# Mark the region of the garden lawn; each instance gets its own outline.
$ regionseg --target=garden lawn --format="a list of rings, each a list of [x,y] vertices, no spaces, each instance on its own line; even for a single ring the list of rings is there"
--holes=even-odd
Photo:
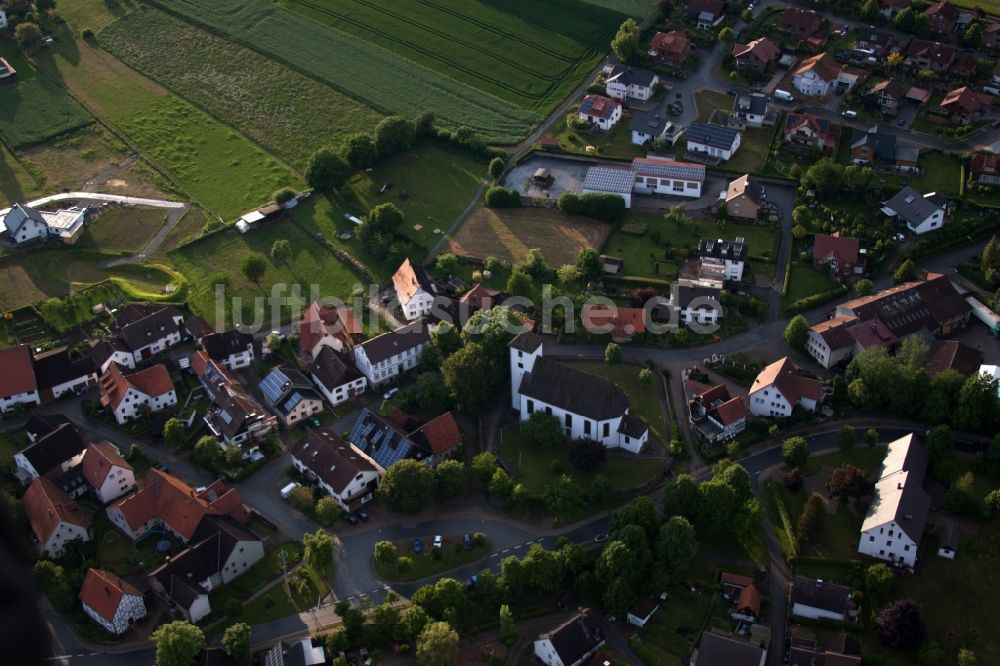
[[[912,177],[911,181],[914,188],[921,192],[935,192],[947,196],[958,196],[961,182],[962,162],[959,156],[940,153],[922,154],[919,159],[919,165],[925,172],[921,175]]]
[[[714,111],[718,109],[728,112],[732,110],[735,98],[723,92],[719,92],[714,90],[701,90],[693,94],[693,102],[696,106],[698,113],[698,121],[703,123],[708,121]],[[687,100],[682,101],[686,104],[691,103]],[[741,147],[740,152],[744,149]]]
[[[200,237],[208,221],[206,213],[202,209],[196,208],[189,208],[182,218],[173,226],[157,249],[155,257],[165,257],[171,251]]]
[[[0,144],[0,195],[4,202],[4,207],[15,201],[23,201],[41,193],[42,189],[40,184],[28,169],[4,146]]]
[[[278,4],[312,19],[394,52],[400,56],[524,108],[547,112],[579,84],[607,51],[610,40],[624,18],[622,14],[576,0],[562,0],[557,3],[528,3],[516,0],[396,0],[391,3],[365,3],[344,0],[279,0]]]
[[[583,363],[576,366],[581,370],[600,376],[612,382],[627,394],[629,401],[630,413],[643,419],[650,426],[651,440],[663,441],[663,418],[658,390],[655,383],[657,379],[653,377],[649,384],[645,384],[640,381],[638,376],[641,369],[636,366],[628,364],[620,364],[613,366],[595,363]]]
[[[371,131],[382,116],[369,108],[321,83],[259,53],[201,29],[174,16],[152,8],[144,7],[130,13],[101,32],[100,43],[131,67],[145,74],[287,160],[302,171],[309,157],[321,145],[341,146],[353,132]]]
[[[841,559],[852,559],[858,557],[857,546],[863,517],[855,518],[843,503],[839,503],[836,513],[826,512],[823,535],[817,542],[810,544],[799,543],[799,554]],[[811,494],[806,488],[794,493],[790,492],[782,485],[780,490],[790,517],[793,529],[797,529],[798,521],[807,500]],[[779,521],[774,525],[776,532],[784,529]]]
[[[587,151],[588,147],[592,146],[596,148],[598,156],[625,159],[630,159],[640,156],[645,156],[647,151],[643,146],[633,144],[631,140],[630,119],[624,118],[609,131],[605,132],[596,130],[581,132],[568,128],[565,117],[556,120],[547,132],[545,136],[557,138],[561,151],[590,155]],[[574,106],[571,112],[578,107]]]
[[[740,147],[733,158],[723,164],[724,168],[744,173],[763,173],[764,167],[774,135],[775,130],[771,128],[749,128],[743,132]]]
[[[365,211],[383,203],[393,203],[404,213],[405,223],[402,232],[422,247],[429,248],[442,236],[433,230],[447,231],[471,200],[485,177],[487,164],[465,152],[434,142],[424,142],[383,162],[369,172],[360,172],[351,179],[350,186]],[[391,183],[393,187],[384,194],[378,192],[384,183]]]
[[[838,450],[811,456],[802,468],[802,473],[806,476],[812,476],[818,473],[823,466],[838,467],[843,464],[850,463],[864,470],[873,476],[876,475],[888,448],[883,445],[872,447],[860,442],[851,451],[846,453]],[[859,433],[859,440],[863,440],[863,433]]]
[[[282,557],[283,552],[288,567],[292,566],[302,559],[304,548],[300,542],[288,541],[277,546],[265,554],[264,558],[255,564],[251,568],[228,584],[213,590],[210,596],[210,602],[213,608],[219,611],[224,611],[225,603],[231,599],[242,601],[258,590],[266,583],[283,570]]]
[[[53,137],[92,123],[94,119],[63,89],[45,77],[36,76],[0,87],[0,134],[12,148],[19,149],[41,143]]]
[[[167,214],[163,209],[149,208],[122,207],[111,208],[103,212],[89,225],[85,234],[78,242],[77,247],[90,247],[106,253],[123,252],[134,252],[142,248],[146,243],[162,226],[166,222]]]
[[[715,602],[715,587],[710,593],[694,592],[682,587],[674,587],[669,590],[669,597],[642,632],[642,641],[656,648],[674,659],[665,663],[686,664],[693,647],[685,640],[690,635],[696,639],[710,613]]]
[[[266,225],[245,235],[229,229],[200,239],[178,248],[168,255],[171,262],[191,283],[189,302],[192,309],[213,322],[216,316],[215,284],[225,284],[224,314],[227,321],[249,325],[254,322],[276,325],[280,322],[262,322],[261,317],[270,315],[270,308],[255,313],[255,299],[269,297],[273,286],[285,287],[279,294],[289,295],[292,285],[300,285],[305,308],[313,298],[332,297],[349,298],[354,284],[361,282],[343,263],[293,222],[286,220]],[[259,285],[250,282],[241,271],[242,261],[253,252],[261,253],[268,259],[267,270]],[[270,260],[270,251],[274,242],[280,239],[288,240],[294,253],[288,264],[276,264]],[[290,307],[282,306],[279,311],[283,321],[288,321],[291,315]],[[318,291],[313,295],[309,295],[312,284]]]
[[[823,273],[810,266],[794,263],[790,267],[790,276],[788,282],[788,290],[783,299],[784,305],[790,305],[803,298],[829,291],[839,286]]]
[[[295,8],[311,12],[310,16],[277,5],[267,0],[158,0],[158,5],[222,33],[274,59],[282,61],[383,113],[397,113],[411,118],[425,109],[433,109],[437,117],[451,130],[466,125],[487,142],[516,143],[544,118],[540,114],[453,78],[451,69],[464,76],[463,68],[477,70],[484,65],[472,61],[468,66],[449,60],[471,35],[480,33],[481,26],[445,16],[454,3],[435,2],[426,4],[427,17],[411,22],[386,15],[375,19],[378,30],[384,22],[387,34],[400,27],[407,32],[398,48],[412,50],[414,34],[436,44],[419,57],[437,61],[444,71],[430,67],[371,41],[379,38],[369,32],[362,37],[350,31],[366,29],[336,16],[344,14],[331,2]],[[595,42],[590,55],[574,54],[557,70],[563,82],[549,92],[530,90],[541,97],[544,111],[564,96],[607,49],[607,39],[621,21],[614,20],[604,28],[606,35]],[[496,29],[510,21],[529,32],[541,31],[555,44],[562,44],[560,27],[548,32],[551,22],[529,27],[530,22],[512,19],[522,14],[517,3],[502,14]],[[522,48],[519,36],[505,34],[503,38],[481,41],[472,49],[495,54]],[[444,34],[450,35],[442,46],[435,28],[425,29],[432,14],[446,25]],[[361,23],[371,25],[369,15],[375,5],[357,5],[355,9],[362,17]],[[591,18],[580,12],[570,25],[590,24],[587,29],[595,28]],[[503,60],[499,57],[488,62],[488,77]],[[397,3],[383,6],[386,12],[395,14]],[[456,29],[465,34],[457,36],[449,32]],[[387,39],[397,39],[397,32]]]
[[[375,563],[375,570],[379,577],[388,582],[410,582],[425,579],[480,560],[488,556],[492,551],[491,542],[487,541],[485,545],[466,550],[455,551],[455,543],[462,544],[463,535],[443,536],[442,559],[435,560],[432,554],[433,535],[421,537],[423,551],[418,554],[413,551],[413,539],[400,539],[393,542],[400,557],[406,556],[412,560],[413,565],[409,572],[401,573],[395,564]]]
[[[298,574],[305,574],[307,583],[301,593],[293,582],[286,586],[284,583],[278,584],[260,597],[245,605],[239,620],[251,625],[259,624],[287,617],[307,610],[316,606],[317,602],[329,593],[331,586],[327,576],[319,574],[311,568],[304,565],[289,576],[293,581]]]

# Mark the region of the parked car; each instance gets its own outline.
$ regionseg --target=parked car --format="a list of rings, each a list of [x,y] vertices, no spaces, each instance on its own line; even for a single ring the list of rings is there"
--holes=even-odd
[[[384,400],[388,400],[395,396],[399,392],[399,388],[394,387],[386,391],[383,395]]]
[[[350,524],[356,526],[359,522],[358,518],[352,513],[345,513],[340,517],[344,520]]]
[[[440,535],[436,535],[434,538],[433,543],[433,547],[438,548],[442,548],[443,546],[443,537]]]
[[[369,520],[370,516],[366,511],[357,511],[356,514],[358,518],[362,521],[366,522]]]
[[[478,575],[474,575],[467,579],[467,590],[471,590],[475,588],[478,581]]]
[[[468,551],[472,549],[473,543],[471,534],[467,533],[463,535],[463,544],[464,550]]]
[[[600,543],[608,540],[609,536],[608,534],[604,533],[598,533],[594,538],[594,542]]]
[[[412,548],[414,553],[418,553],[418,554],[423,552],[423,547],[422,542],[419,538],[415,538],[412,543]]]

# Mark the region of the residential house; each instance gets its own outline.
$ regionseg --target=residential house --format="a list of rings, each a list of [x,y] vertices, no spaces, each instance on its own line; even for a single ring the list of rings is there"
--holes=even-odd
[[[878,83],[863,94],[862,98],[867,107],[876,110],[885,115],[896,115],[905,98],[903,88],[893,80],[889,79]]]
[[[146,576],[152,590],[189,621],[197,622],[211,611],[208,594],[217,588],[233,581],[264,557],[264,542],[251,531],[228,515],[207,514],[201,518],[191,538],[191,545],[162,564],[148,572]]]
[[[740,147],[741,135],[738,131],[727,127],[698,122],[689,124],[686,135],[688,153],[700,156],[706,156],[715,161],[728,161]]]
[[[354,310],[346,306],[334,307],[314,302],[305,311],[298,327],[300,353],[307,358],[315,359],[322,348],[329,347],[340,352],[349,351],[364,339],[362,323],[355,317]]]
[[[430,313],[438,289],[422,265],[407,258],[403,262],[394,274],[392,279],[396,295],[406,319],[412,321]]]
[[[922,13],[928,20],[932,32],[947,37],[951,37],[955,31],[959,12],[958,8],[946,0],[931,5]]]
[[[635,187],[636,173],[629,169],[592,166],[587,169],[581,191],[582,193],[613,194],[621,197],[624,201],[626,208],[630,208],[632,192]]]
[[[869,52],[876,58],[882,58],[892,51],[901,52],[906,38],[887,30],[881,30],[870,28],[858,28],[856,40],[853,48]]]
[[[190,367],[199,380],[212,403],[203,418],[210,431],[219,441],[223,448],[238,446],[243,449],[245,458],[259,456],[259,447],[257,443],[277,426],[277,418],[266,410],[248,393],[239,380],[220,364],[213,360],[203,351],[198,351],[190,357]]]
[[[881,127],[876,125],[865,131],[856,131],[852,137],[851,154],[851,160],[852,164],[870,165],[878,169],[889,169],[902,174],[915,172],[918,167],[918,148],[905,144],[897,144],[896,136],[885,131]]]
[[[307,377],[300,372],[288,366],[279,366],[272,369],[261,382],[259,388],[268,406],[285,427],[289,427],[323,410],[322,397]]]
[[[110,410],[119,424],[123,424],[148,412],[158,412],[177,404],[176,390],[165,365],[159,364],[125,375],[117,364],[112,364],[100,378],[101,404]]]
[[[0,210],[0,237],[5,237],[10,243],[18,245],[35,241],[43,242],[52,237],[57,237],[67,244],[74,244],[84,232],[87,215],[87,209],[72,208],[55,212],[40,211],[26,205],[15,203],[11,208]],[[12,81],[16,75],[16,71],[4,59],[3,70],[4,77],[0,78],[0,83]]]
[[[906,186],[890,199],[883,203],[882,212],[891,217],[896,217],[900,222],[904,222],[910,231],[919,235],[941,228],[946,223],[945,215],[947,208],[947,201],[941,196],[933,192],[922,194],[910,186]]]
[[[254,361],[254,336],[234,329],[218,333],[211,333],[201,338],[200,345],[209,358],[217,362],[227,369],[234,370],[247,367]]]
[[[63,424],[73,424],[70,420],[61,414],[55,413],[47,414],[43,414],[37,411],[33,411],[28,416],[24,425],[24,429],[26,438],[29,443],[34,443],[40,438],[54,431]]]
[[[753,579],[749,577],[727,572],[720,572],[719,580],[724,599],[731,602],[735,601],[738,596],[743,589],[753,584]]]
[[[860,554],[913,568],[916,562],[918,549],[931,507],[931,498],[923,488],[923,482],[928,463],[927,452],[914,434],[908,434],[890,443],[874,488],[873,498],[862,525],[858,550]]]
[[[681,68],[684,63],[694,50],[691,42],[681,31],[673,30],[669,32],[657,32],[650,42],[649,55],[662,64],[675,68]]]
[[[894,286],[867,296],[856,298],[838,305],[835,311],[836,316],[853,317],[862,322],[878,319],[899,339],[910,334],[925,330],[936,336],[947,335],[965,326],[971,317],[971,307],[958,293],[947,276],[937,273],[928,273],[921,278]]]
[[[826,266],[834,278],[841,281],[849,279],[856,275],[860,275],[864,269],[865,252],[860,249],[860,243],[857,238],[845,236],[838,231],[831,234],[815,234],[813,246],[813,263],[818,266]]]
[[[747,260],[749,246],[742,237],[737,236],[734,242],[722,239],[699,239],[698,255],[703,265],[715,265],[721,268],[724,280],[734,282],[742,281],[744,267]]]
[[[679,128],[667,119],[664,115],[653,112],[634,110],[630,124],[631,140],[633,144],[643,146],[658,140],[673,142],[676,138]]]
[[[90,541],[90,529],[93,516],[92,512],[81,507],[66,493],[47,478],[36,478],[27,489],[21,501],[22,506],[34,537],[35,546],[41,555],[50,558],[60,558],[65,552],[65,547],[69,542],[77,540]]]
[[[187,334],[181,337],[199,343],[203,338],[216,332],[212,326],[206,319],[198,315],[188,315],[183,322],[183,327]]]
[[[939,110],[946,115],[952,123],[967,125],[985,116],[992,106],[992,97],[988,94],[977,92],[968,86],[963,86],[948,92],[939,106]]]
[[[857,76],[848,72],[828,53],[825,52],[803,60],[793,73],[793,86],[807,96],[822,96],[834,91],[849,92],[857,82]]]
[[[547,666],[579,666],[589,663],[588,661],[605,643],[605,637],[600,627],[592,617],[589,609],[584,609],[578,614],[550,632],[540,635],[534,642],[534,655]]]
[[[11,84],[18,80],[17,70],[4,58],[0,56],[0,85]],[[4,233],[6,227],[0,224],[0,236]],[[0,10],[0,22],[2,22],[3,10]]]
[[[72,358],[66,346],[35,355],[33,359],[34,373],[41,403],[49,403],[71,392],[81,392],[98,384],[98,371],[96,363],[89,356],[77,359]]]
[[[0,413],[5,413],[11,410],[21,407],[35,406],[41,404],[35,372],[30,349],[27,345],[21,345],[0,350],[0,365],[4,370],[0,375]]]
[[[740,94],[735,97],[733,111],[733,116],[737,118],[746,125],[752,127],[762,127],[767,119],[769,114],[769,99],[767,95],[763,93],[753,93],[749,94]],[[773,117],[771,121],[773,124]]]
[[[353,511],[372,501],[380,479],[385,471],[375,460],[328,428],[309,430],[290,451],[293,467],[300,472],[332,498],[346,511]]]
[[[659,82],[659,77],[654,73],[647,70],[633,68],[617,65],[612,68],[605,81],[607,96],[621,100],[635,99],[642,101],[648,100],[652,97]]]
[[[1000,156],[980,153],[972,156],[970,166],[972,177],[977,183],[987,185],[993,185],[1000,184]]]
[[[762,75],[773,71],[781,55],[781,49],[767,37],[763,37],[744,44],[736,43],[733,48],[732,55],[734,59],[734,66],[737,71],[751,74]]]
[[[783,131],[783,141],[791,146],[817,150],[826,153],[832,152],[836,148],[837,137],[833,130],[832,124],[829,120],[809,114],[801,114],[789,113],[786,117],[786,121]]]
[[[524,421],[537,411],[543,411],[557,418],[568,436],[574,439],[586,437],[601,442],[606,448],[621,448],[637,454],[648,441],[649,433],[648,425],[641,419],[629,413],[628,396],[618,387],[606,379],[545,358],[543,340],[533,333],[523,332],[510,342],[510,362],[512,382],[512,407],[519,412],[520,421]]]
[[[87,356],[91,358],[97,366],[100,374],[105,373],[110,365],[116,364],[124,368],[135,369],[136,362],[133,354],[118,337],[105,337],[95,342],[91,343],[86,352]]]
[[[622,118],[622,105],[619,100],[601,95],[591,94],[583,97],[578,113],[579,120],[588,122],[602,130],[608,131],[616,125]]]
[[[751,179],[748,173],[729,182],[725,197],[726,215],[731,217],[756,221],[759,215],[761,204],[765,197],[765,189],[763,183]]]
[[[404,372],[416,367],[421,353],[429,340],[429,335],[422,321],[415,321],[407,326],[382,334],[368,340],[354,348],[354,359],[356,367],[366,378],[370,385],[377,385],[391,380]]]
[[[957,56],[950,67],[947,73],[952,80],[962,80],[967,81],[972,77],[976,70],[978,62],[974,56],[966,53],[962,53]]]
[[[280,641],[261,655],[261,666],[320,666],[327,663],[324,647],[320,644],[314,644],[312,638],[308,637],[291,643]]]
[[[906,50],[904,61],[905,65],[913,70],[928,69],[938,74],[949,70],[956,56],[956,50],[954,46],[939,43],[921,39],[912,38]]]
[[[99,502],[107,504],[115,500],[136,487],[136,480],[133,468],[122,456],[118,448],[107,440],[88,444],[81,462],[81,473]]]
[[[689,21],[695,22],[697,29],[710,30],[719,26],[725,17],[725,8],[726,4],[725,0],[688,0],[685,7],[685,14]]]
[[[851,588],[844,586],[801,576],[796,576],[793,581],[791,598],[792,604],[792,616],[816,620],[823,619],[845,622],[856,613],[853,605]]]
[[[68,421],[57,424],[49,431],[39,435],[28,446],[14,454],[15,474],[23,484],[27,484],[40,477],[56,481],[67,472],[78,465],[83,460],[86,444],[73,424]]]
[[[732,396],[726,386],[722,384],[710,387],[688,380],[685,384],[685,390],[688,395],[688,414],[690,423],[702,440],[711,446],[717,446],[733,439],[746,430],[748,419],[748,411],[741,396]]]
[[[728,636],[717,633],[713,630],[706,630],[702,634],[697,647],[691,655],[689,664],[693,666],[764,666],[766,662],[767,652],[765,648],[742,638]]]
[[[344,359],[331,348],[323,346],[319,351],[310,369],[310,375],[314,384],[332,408],[365,392],[367,386],[367,380],[352,363]]]
[[[813,325],[810,329],[806,345],[807,352],[824,368],[830,368],[840,363],[848,361],[854,353],[854,340],[849,329],[858,322],[854,317],[846,316],[837,316]]]
[[[943,530],[939,539],[939,547],[937,553],[939,557],[952,560],[956,557],[960,539],[960,533],[956,523],[952,523]]]
[[[180,343],[182,339],[182,331],[183,315],[175,306],[128,304],[113,313],[114,321],[109,328],[112,335],[118,338],[132,356],[134,363],[126,365],[133,369],[138,363]]]
[[[136,542],[155,530],[167,531],[186,544],[194,538],[196,529],[206,515],[227,515],[243,525],[249,521],[249,513],[244,506],[239,492],[234,488],[227,488],[221,480],[214,481],[204,488],[197,490],[193,489],[177,477],[157,469],[150,469],[142,480],[138,490],[118,500],[105,509],[110,521],[131,539]]]
[[[670,314],[670,320],[680,325],[688,325],[715,326],[724,312],[719,297],[719,290],[713,287],[690,286],[679,282],[671,288],[671,294],[665,306]]]
[[[661,606],[653,600],[647,597],[640,600],[631,607],[627,612],[626,621],[630,625],[642,628],[650,621]]]
[[[482,284],[477,282],[467,291],[460,297],[459,302],[465,305],[470,309],[475,311],[482,310],[489,310],[496,306],[502,304],[506,297],[502,292],[487,287]]]
[[[385,418],[367,409],[363,409],[357,419],[348,437],[348,441],[362,451],[383,469],[387,469],[400,460],[410,458],[421,461],[432,462],[432,454],[430,450],[417,445],[407,433],[412,431],[416,424],[415,420],[400,412],[398,419]]]
[[[86,574],[78,596],[85,613],[109,633],[117,636],[125,633],[146,616],[147,612],[142,593],[134,586],[111,572],[90,567]]]
[[[753,623],[761,618],[762,593],[753,583],[744,587],[739,593],[730,608],[730,616],[732,620]]]
[[[619,307],[612,305],[594,304],[588,303],[583,306],[581,313],[581,320],[584,330],[593,333],[599,333],[606,332],[610,333],[613,341],[620,343],[630,342],[635,335],[645,333],[646,310],[642,308]]]
[[[449,411],[428,421],[410,433],[409,437],[418,448],[431,451],[430,463],[436,465],[443,461],[452,457],[454,453],[463,443],[463,438],[454,415]]]
[[[861,666],[861,649],[859,644],[846,633],[840,633],[829,640],[825,650],[816,645],[814,640],[792,637],[788,656],[788,666]]]
[[[825,43],[828,36],[826,30],[822,28],[822,18],[815,11],[794,7],[789,7],[782,13],[779,23],[779,29],[790,36],[791,40],[801,42],[810,48],[815,50],[821,48]]]
[[[800,406],[810,412],[816,412],[824,398],[824,386],[819,380],[804,375],[787,356],[764,368],[755,379],[749,393],[750,412],[755,416],[790,417],[795,406]]]
[[[878,5],[880,13],[887,19],[891,19],[902,10],[910,7],[912,3],[912,0],[878,0]]]
[[[965,377],[977,372],[983,357],[980,351],[957,340],[934,340],[931,344],[925,362],[925,368],[929,376],[934,377],[948,370],[953,370]]]
[[[632,169],[635,174],[632,191],[641,194],[660,194],[696,198],[700,197],[706,177],[706,167],[701,164],[682,162],[656,157],[635,157],[632,162]]]

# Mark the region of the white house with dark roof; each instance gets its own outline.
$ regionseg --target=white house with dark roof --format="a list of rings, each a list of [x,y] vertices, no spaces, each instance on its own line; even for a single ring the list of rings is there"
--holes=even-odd
[[[233,329],[218,333],[213,333],[203,336],[200,341],[200,345],[211,359],[216,361],[225,367],[231,370],[248,367],[254,361],[254,340],[253,335]]]
[[[669,310],[672,321],[685,325],[695,322],[701,325],[710,325],[717,324],[723,313],[723,309],[720,299],[720,290],[712,287],[690,286],[683,284],[677,284],[672,287],[669,299],[665,306]]]
[[[586,663],[605,643],[605,637],[600,627],[591,616],[588,608],[552,631],[541,635],[534,642],[534,655],[547,666],[579,666]]]
[[[332,348],[324,346],[319,351],[310,369],[310,375],[313,382],[322,395],[332,407],[342,403],[365,392],[367,385],[367,378],[359,372],[353,364],[341,358]]]
[[[943,227],[945,223],[945,215],[947,208],[947,203],[944,197],[933,192],[922,194],[910,186],[906,186],[890,199],[883,203],[882,212],[891,217],[896,217],[908,227],[911,232],[920,235]]]
[[[635,173],[633,192],[643,194],[659,194],[695,198],[700,197],[706,176],[706,169],[704,165],[655,157],[633,158],[632,169]]]
[[[345,511],[352,511],[373,500],[376,489],[384,471],[372,458],[328,428],[312,429],[298,441],[290,451],[293,466],[338,503]]]
[[[86,444],[73,424],[67,421],[55,424],[51,430],[37,436],[31,444],[14,454],[15,474],[22,483],[27,484],[39,477],[45,477],[55,481],[66,472],[80,463],[84,455]]]
[[[862,525],[858,551],[863,555],[910,567],[915,565],[920,542],[930,509],[931,498],[923,488],[923,481],[927,466],[927,452],[914,434],[909,434],[890,443],[874,488],[873,499]]]
[[[642,146],[659,139],[667,140],[671,138],[668,134],[671,130],[677,128],[664,115],[637,110],[632,113],[632,119],[630,123],[631,140],[633,144]]]
[[[608,96],[619,100],[634,99],[645,101],[651,98],[659,82],[658,76],[650,71],[617,65],[612,67],[605,80],[606,92]]]
[[[111,333],[117,337],[131,353],[136,364],[180,343],[182,339],[181,325],[183,321],[183,315],[176,307],[138,304],[129,304],[114,312],[114,322],[110,327]],[[131,363],[130,368],[136,366]]]
[[[851,588],[821,580],[812,579],[802,576],[796,576],[793,581],[791,597],[792,605],[792,616],[816,620],[821,619],[837,621],[846,621],[854,612]]]
[[[733,114],[741,120],[748,126],[758,128],[763,126],[767,118],[770,107],[769,98],[765,93],[753,93],[737,95],[734,101]]]
[[[594,166],[587,169],[581,193],[606,194],[611,194],[619,196],[624,200],[626,209],[631,207],[631,197],[637,176],[632,170],[624,168],[615,168],[600,166]]]
[[[430,337],[421,319],[399,329],[384,333],[368,340],[354,348],[354,358],[356,367],[366,378],[369,384],[375,385],[390,381],[397,376],[417,366],[420,356]]]
[[[725,281],[742,281],[744,267],[747,259],[749,246],[742,237],[736,237],[734,241],[719,239],[700,239],[698,249],[699,258],[703,264],[717,265],[721,268]]]
[[[741,134],[736,130],[726,127],[698,122],[689,124],[686,134],[688,153],[703,156],[720,161],[729,161],[741,145]]]
[[[629,413],[628,396],[621,389],[602,377],[544,358],[544,348],[541,338],[529,331],[516,336],[509,345],[512,388],[512,407],[519,412],[521,422],[536,412],[545,412],[557,418],[568,438],[588,438],[601,442],[606,448],[621,448],[637,454],[648,441],[649,427],[643,420]]]
[[[5,234],[9,240],[15,244],[21,244],[36,240],[44,241],[51,237],[59,237],[68,244],[74,243],[83,232],[86,210],[79,209],[60,210],[56,212],[39,211],[26,205],[16,203],[10,208],[0,212],[0,233]]]
[[[404,315],[407,320],[412,321],[429,314],[438,290],[422,265],[407,258],[403,262],[393,276],[393,283],[395,291]]]
[[[84,390],[98,383],[97,363],[91,357],[73,358],[65,346],[35,355],[33,359],[34,372],[41,401],[45,403],[51,402],[71,392]]]

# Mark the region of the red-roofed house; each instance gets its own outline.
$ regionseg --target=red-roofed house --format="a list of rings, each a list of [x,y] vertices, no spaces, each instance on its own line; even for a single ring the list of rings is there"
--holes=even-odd
[[[862,274],[864,265],[864,255],[860,250],[860,245],[858,239],[840,235],[839,231],[832,234],[816,234],[813,249],[813,260],[816,265],[823,265],[827,266],[835,279],[842,280],[847,279],[856,274]]]
[[[814,325],[810,329],[806,345],[807,352],[824,368],[829,368],[850,358],[853,351],[854,341],[848,329],[856,323],[856,318],[847,316],[837,316]]]
[[[0,413],[5,413],[19,405],[40,405],[40,399],[33,367],[30,349],[26,344],[19,346],[0,350],[0,367],[3,371],[0,375]]]
[[[673,30],[669,32],[657,32],[650,42],[649,55],[662,63],[679,69],[694,49],[690,41],[681,31]]]
[[[814,148],[823,152],[832,152],[837,142],[837,137],[829,120],[808,114],[801,114],[789,113],[786,118],[786,123],[783,129],[783,140],[791,145],[806,148]]]
[[[136,588],[111,572],[89,568],[79,594],[79,598],[86,614],[111,634],[120,635],[126,632],[136,623],[146,617],[147,613],[142,593]]]
[[[939,34],[949,36],[955,31],[955,24],[958,17],[958,8],[945,0],[934,4],[924,11],[923,14],[928,19],[932,31]]]
[[[783,13],[779,22],[779,28],[793,39],[805,42],[811,48],[816,49],[822,47],[827,38],[826,31],[821,28],[822,19],[815,11],[794,7],[788,7]]]
[[[740,71],[762,74],[773,70],[781,55],[780,48],[765,36],[744,44],[736,43],[732,52],[735,68]]]
[[[328,346],[337,351],[349,350],[364,338],[363,328],[360,322],[356,320],[353,310],[348,306],[334,307],[314,302],[306,309],[299,324],[299,347],[301,354],[314,360],[323,346]]]
[[[84,478],[91,487],[98,500],[105,504],[114,500],[133,489],[136,484],[134,471],[131,465],[125,461],[117,447],[108,441],[102,441],[88,445],[83,457],[81,470]]]
[[[791,416],[794,406],[800,406],[809,411],[816,412],[824,397],[824,388],[822,382],[812,378],[804,376],[788,357],[784,357],[764,368],[758,375],[751,387],[749,395],[751,414],[758,416],[784,417]]]
[[[444,460],[451,457],[454,452],[463,442],[463,438],[453,414],[449,411],[432,419],[415,430],[409,437],[415,443],[431,450],[433,454],[431,464],[435,465]]]
[[[908,45],[905,55],[905,64],[911,68],[920,69],[930,69],[936,72],[943,72],[948,70],[955,58],[956,50],[954,46],[939,43],[921,39],[913,38]]]
[[[590,304],[585,304],[581,313],[581,319],[585,330],[596,333],[606,332],[611,333],[612,339],[617,342],[630,342],[635,335],[645,333],[645,310],[641,308],[622,307]]]
[[[622,105],[620,101],[603,95],[589,94],[584,97],[581,103],[578,114],[579,120],[588,122],[602,130],[608,131],[618,123],[622,116]]]
[[[157,528],[165,528],[186,543],[193,535],[205,514],[225,514],[244,524],[250,517],[236,488],[227,488],[220,479],[198,492],[176,477],[153,468],[145,475],[139,490],[107,507],[106,512],[111,522],[135,541]]]
[[[949,370],[954,370],[966,377],[976,372],[979,368],[982,358],[980,351],[956,340],[935,340],[930,347],[925,363],[927,374],[933,377]]]
[[[992,96],[975,91],[966,85],[949,92],[941,103],[939,108],[942,112],[946,113],[951,121],[963,124],[968,124],[982,117],[992,105]]]
[[[460,297],[460,303],[465,303],[471,310],[488,310],[501,303],[503,299],[503,295],[500,291],[489,288],[477,282],[466,292]]]
[[[92,512],[82,508],[52,481],[46,478],[36,478],[27,489],[21,502],[34,536],[37,549],[43,555],[54,558],[61,557],[65,552],[65,547],[68,542],[76,540],[89,541]]]
[[[984,154],[977,154],[972,156],[970,170],[975,181],[981,184],[992,185],[1000,184],[1000,156]]]
[[[688,403],[689,411],[689,421],[703,440],[710,445],[717,445],[733,439],[746,429],[748,418],[747,409],[741,396],[732,396],[724,384],[706,388],[692,384],[685,386],[690,394]]]
[[[392,277],[393,285],[405,318],[410,321],[429,314],[437,291],[435,286],[422,265],[407,258],[403,262]]]
[[[733,620],[749,622],[756,622],[760,616],[762,600],[762,595],[760,591],[753,583],[742,588],[733,603],[730,610],[730,615]]]
[[[177,404],[176,392],[168,371],[163,364],[158,364],[125,376],[118,365],[113,363],[100,379],[101,403],[111,411],[119,424],[123,424],[145,412],[157,412]]]

